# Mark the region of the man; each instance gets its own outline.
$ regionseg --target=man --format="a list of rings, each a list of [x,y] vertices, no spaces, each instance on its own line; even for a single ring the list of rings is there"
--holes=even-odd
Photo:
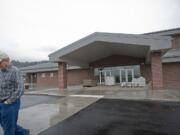
[[[23,80],[18,69],[10,64],[10,60],[9,56],[5,53],[0,51],[0,124],[2,127],[4,131],[4,135],[29,135],[29,130],[25,129],[18,125],[17,126],[18,114],[20,107],[20,99],[23,93],[24,89],[24,87]]]

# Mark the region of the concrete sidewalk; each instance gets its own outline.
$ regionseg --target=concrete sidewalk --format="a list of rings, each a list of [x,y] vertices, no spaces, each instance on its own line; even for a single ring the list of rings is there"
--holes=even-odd
[[[24,109],[21,110],[19,116],[20,116],[19,123],[25,127],[30,129],[32,135],[36,135],[42,131],[56,124],[69,117],[75,113],[86,107],[91,104],[97,101],[100,98],[94,98],[72,97],[66,97],[58,100],[54,103],[49,103],[51,104],[45,103],[47,104],[41,104]]]
[[[51,127],[74,114],[85,108],[91,104],[97,101],[101,97],[86,97],[68,96],[64,97],[60,96],[58,99],[56,94],[56,100],[53,102],[46,102],[42,103],[32,106],[21,109],[19,115],[19,124],[28,129],[30,129],[31,133],[31,135],[36,135],[41,132],[50,127]],[[0,135],[3,134],[0,128]]]
[[[87,89],[82,89],[84,88],[78,89],[74,89],[60,90],[57,88],[55,89],[50,89],[35,91],[27,91],[25,94],[45,95],[54,96],[71,96],[94,97],[102,97],[110,99],[122,99],[147,100],[155,100],[176,101],[180,101],[180,90],[155,90],[139,89],[141,90],[135,89],[114,89],[110,90],[109,88],[106,90],[99,90],[93,89],[95,90]]]

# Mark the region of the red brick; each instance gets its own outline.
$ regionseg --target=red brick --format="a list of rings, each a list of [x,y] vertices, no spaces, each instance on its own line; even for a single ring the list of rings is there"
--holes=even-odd
[[[71,70],[68,70],[67,77],[67,82],[68,86],[75,85],[81,85],[83,80],[88,79],[93,79],[93,77],[94,75],[92,70],[88,69],[75,69]]]
[[[167,64],[163,64],[163,76],[164,88],[167,89],[180,89],[180,63],[165,63]]]
[[[58,85],[58,76],[57,71],[53,71],[51,72],[43,72],[41,73],[40,71],[37,75],[37,87],[40,88],[56,88]],[[45,77],[43,79],[42,74],[42,73],[45,73]],[[53,77],[50,77],[50,74],[53,73]]]
[[[64,62],[59,62],[58,65],[58,80],[59,88],[62,89],[66,89],[67,87],[67,64]]]
[[[180,39],[180,35],[175,35],[174,37],[173,35],[172,44],[172,48],[176,49],[180,48],[179,41]]]
[[[151,65],[152,81],[152,88],[155,89],[163,89],[163,78],[162,65],[161,56],[161,52],[152,52],[151,55]]]

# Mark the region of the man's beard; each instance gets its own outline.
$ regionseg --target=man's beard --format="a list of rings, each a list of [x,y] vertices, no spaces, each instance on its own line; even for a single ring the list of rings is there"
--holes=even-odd
[[[6,65],[5,66],[1,68],[2,73],[3,72],[6,72],[8,67],[10,66]]]
[[[6,72],[8,70],[6,68],[2,68],[1,70],[2,72]]]

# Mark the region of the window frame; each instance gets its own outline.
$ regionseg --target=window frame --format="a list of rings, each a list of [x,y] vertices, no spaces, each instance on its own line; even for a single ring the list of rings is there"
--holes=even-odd
[[[46,77],[46,73],[41,73],[41,77],[44,78]]]
[[[54,73],[52,71],[50,74],[50,78],[53,78],[54,77]]]

